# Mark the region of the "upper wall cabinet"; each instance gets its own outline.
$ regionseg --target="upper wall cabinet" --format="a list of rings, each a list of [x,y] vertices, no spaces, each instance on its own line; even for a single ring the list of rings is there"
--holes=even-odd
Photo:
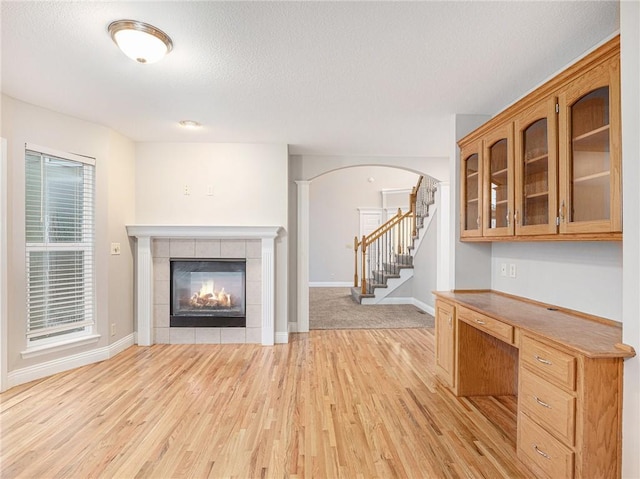
[[[588,72],[577,81],[564,88],[559,95],[560,151],[560,232],[565,233],[622,232],[621,188],[620,75],[618,58],[613,58]]]
[[[482,175],[483,171],[482,152],[482,142],[476,142],[464,147],[461,151],[461,156],[462,160],[461,167],[461,215],[460,234],[462,238],[482,237],[481,221],[482,209]]]
[[[484,140],[484,168],[485,174],[483,179],[484,211],[483,236],[497,236],[512,235],[514,231],[513,215],[514,181],[513,146],[513,132],[512,123],[500,126],[485,135]]]
[[[515,119],[515,214],[515,234],[520,235],[540,235],[557,233],[558,227],[556,223],[557,215],[557,146],[556,98],[552,97],[532,106]]]
[[[619,37],[616,37],[486,123],[460,141],[462,178],[461,185],[461,238],[469,241],[560,240],[622,240],[620,80]],[[476,158],[478,163],[477,172],[481,182],[479,191],[471,180]],[[474,200],[478,202],[477,228],[472,220],[476,212]]]

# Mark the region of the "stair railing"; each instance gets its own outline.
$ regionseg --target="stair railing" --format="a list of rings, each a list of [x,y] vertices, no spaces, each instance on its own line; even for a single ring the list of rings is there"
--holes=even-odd
[[[435,202],[435,192],[437,185],[437,180],[428,176],[420,176],[419,180],[410,193],[410,201],[409,210],[403,213],[399,207],[397,214],[368,235],[363,235],[360,241],[356,235],[354,239],[354,287],[358,287],[359,278],[361,294],[371,294],[376,286],[384,283],[386,274],[397,274],[402,267],[410,265],[412,261],[410,251],[419,229],[423,224],[424,218],[428,216],[429,206]],[[358,274],[360,268],[360,278]]]

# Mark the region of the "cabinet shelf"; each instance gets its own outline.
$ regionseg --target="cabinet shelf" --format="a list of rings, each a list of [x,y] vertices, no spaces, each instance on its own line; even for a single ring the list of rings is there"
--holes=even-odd
[[[544,160],[548,159],[548,153],[526,160],[525,162],[526,164],[530,164],[538,162],[542,160]]]
[[[578,136],[572,139],[573,149],[576,151],[595,151],[600,152],[605,151],[609,151],[609,125],[606,125]]]
[[[508,172],[508,168],[506,168],[492,172],[491,173],[491,178],[500,177],[506,176]]]
[[[493,204],[497,206],[499,205],[506,204],[508,203],[508,200],[505,199],[506,200],[504,200],[497,201]]]
[[[467,179],[473,178],[478,176],[478,171],[474,171],[476,172],[467,173],[466,177],[469,178]]]
[[[544,173],[544,176],[547,176],[549,166],[547,161],[538,160],[532,163],[525,163],[524,174],[525,180],[530,177],[536,177],[543,173]]]
[[[526,195],[525,196],[526,199],[533,199],[546,197],[550,194],[549,193],[548,191],[544,191],[542,192],[534,193]]]
[[[609,176],[610,175],[610,171],[602,171],[604,172],[600,172],[593,174],[584,176],[576,178],[573,179],[573,183],[578,183],[597,179]]]
[[[472,199],[467,199],[467,203],[476,203],[478,202],[478,198],[470,198]]]

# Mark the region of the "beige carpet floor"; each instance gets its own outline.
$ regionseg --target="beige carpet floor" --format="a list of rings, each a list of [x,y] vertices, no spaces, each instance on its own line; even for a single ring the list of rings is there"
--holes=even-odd
[[[351,299],[349,288],[329,288],[315,287],[309,289],[309,321],[310,329],[392,329],[415,328],[434,328],[434,317],[412,305],[360,305]]]

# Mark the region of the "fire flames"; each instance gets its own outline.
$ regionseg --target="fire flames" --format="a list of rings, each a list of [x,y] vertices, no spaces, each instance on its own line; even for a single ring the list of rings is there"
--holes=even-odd
[[[208,281],[203,284],[199,291],[194,293],[191,297],[189,301],[190,306],[198,308],[207,307],[231,307],[231,294],[225,292],[224,287],[220,290],[216,292],[214,285],[214,281]]]

